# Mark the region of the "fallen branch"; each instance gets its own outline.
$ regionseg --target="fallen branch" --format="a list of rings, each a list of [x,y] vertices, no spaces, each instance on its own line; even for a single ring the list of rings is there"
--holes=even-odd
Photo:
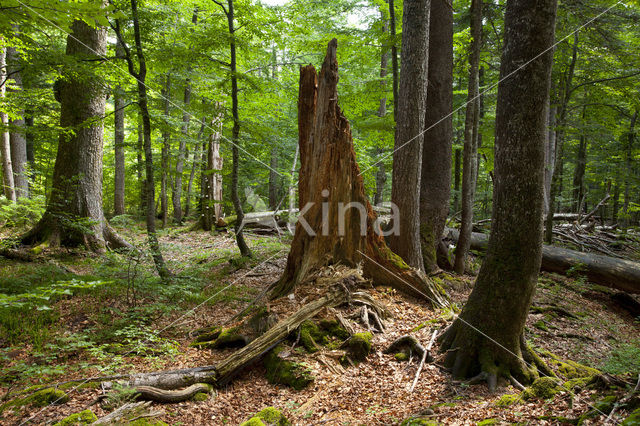
[[[135,390],[138,395],[138,399],[146,400],[164,403],[175,403],[185,401],[190,399],[198,393],[209,393],[212,389],[211,385],[202,383],[198,383],[181,390],[165,390],[148,386],[138,386]]]
[[[433,333],[430,341],[426,349],[423,354],[417,371],[413,382],[409,392],[412,393],[416,385],[420,374],[426,359],[435,341],[436,337],[438,333],[437,328]]]

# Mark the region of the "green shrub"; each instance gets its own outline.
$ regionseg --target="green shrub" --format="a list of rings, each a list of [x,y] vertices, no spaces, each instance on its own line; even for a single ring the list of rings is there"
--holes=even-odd
[[[4,226],[9,227],[24,227],[33,225],[43,216],[45,209],[45,201],[44,197],[25,198],[21,198],[14,204],[4,197],[0,197],[0,227]]]

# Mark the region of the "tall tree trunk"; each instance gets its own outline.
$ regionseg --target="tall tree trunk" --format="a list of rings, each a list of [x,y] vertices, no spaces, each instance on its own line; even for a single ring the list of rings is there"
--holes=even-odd
[[[106,29],[102,27],[92,28],[83,21],[75,21],[71,27],[72,32],[67,39],[66,55],[77,62],[72,69],[65,70],[67,75],[59,83],[59,98],[61,103],[60,126],[73,132],[61,132],[53,174],[53,184],[47,208],[39,223],[22,238],[23,243],[33,245],[45,242],[52,246],[75,246],[83,244],[89,249],[98,252],[104,252],[106,248],[131,247],[118,236],[107,223],[102,210],[103,130],[102,119],[104,115],[106,98],[102,77],[82,63],[88,59],[106,54]],[[79,74],[78,67],[83,68]]]
[[[410,268],[386,246],[383,237],[379,233],[379,224],[364,191],[363,180],[355,157],[349,124],[338,104],[337,84],[338,80],[338,65],[336,59],[337,42],[334,38],[329,44],[319,77],[312,65],[300,68],[300,79],[298,105],[298,124],[300,157],[299,204],[301,211],[282,278],[272,287],[271,297],[279,297],[289,293],[315,270],[329,264],[339,264],[354,266],[363,261],[363,274],[377,284],[390,285],[419,297],[431,300],[434,305],[441,306],[445,304],[437,285],[427,280],[424,274]]]
[[[584,129],[583,128],[579,140],[578,151],[576,157],[576,161],[573,178],[573,211],[577,213],[581,213],[580,209],[584,207],[584,199],[585,195],[584,186],[584,176],[586,168],[587,154],[587,142]],[[586,125],[586,107],[583,106],[582,119],[583,126]]]
[[[139,120],[138,124],[136,154],[137,153],[136,171],[139,190],[139,201],[140,199],[139,210],[140,216],[144,216],[146,208],[146,179],[144,175],[144,171],[145,169],[143,157],[144,151],[144,132],[142,115],[139,113]]]
[[[550,201],[552,177],[556,159],[556,121],[557,106],[553,106],[549,103],[547,106],[547,124],[548,130],[545,142],[545,158],[544,203],[544,214],[547,215],[550,208]]]
[[[387,179],[387,177],[384,162],[380,161],[378,165],[378,170],[376,174],[376,190],[374,198],[374,205],[379,206],[383,204],[384,198],[384,190]],[[379,159],[385,151],[381,148],[376,149],[376,155]]]
[[[209,136],[206,153],[206,161],[203,165],[203,195],[201,215],[201,225],[204,231],[211,231],[217,220],[221,218],[222,184],[222,177],[221,173],[223,164],[223,159],[219,152],[222,129],[223,117],[221,108],[218,104],[218,110],[215,114],[211,122],[211,132]]]
[[[295,228],[295,223],[294,219],[293,212],[295,208],[296,196],[296,189],[295,185],[296,181],[296,174],[297,162],[299,155],[299,151],[300,149],[299,144],[297,144],[293,159],[292,166],[290,173],[290,177],[288,193],[289,206],[288,217],[288,228],[291,233],[293,233]]]
[[[380,76],[381,96],[379,102],[379,107],[377,113],[378,117],[383,118],[386,114],[387,110],[386,83],[385,78],[387,75],[388,62],[387,58],[388,54],[383,46],[381,53],[380,70]],[[376,176],[376,188],[374,198],[374,205],[378,206],[382,204],[383,200],[384,187],[387,180],[385,166],[383,161],[379,161]],[[377,158],[381,158],[384,151],[383,147],[378,147],[375,153]],[[385,20],[383,27],[383,32],[388,33],[389,22]],[[384,15],[381,11],[382,19],[384,19]]]
[[[16,194],[14,185],[12,161],[11,160],[10,137],[8,130],[4,130],[8,124],[8,116],[4,111],[0,111],[0,126],[3,126],[0,130],[0,158],[2,162],[2,169],[3,173],[2,177],[3,189],[2,193],[11,201],[16,202]],[[0,48],[0,99],[5,98],[6,86],[5,84],[6,80],[6,47]]]
[[[228,0],[228,7],[225,11],[227,18],[230,37],[230,59],[232,107],[233,124],[232,135],[232,165],[231,188],[231,196],[236,216],[236,223],[235,227],[236,237],[236,241],[242,256],[251,257],[252,253],[245,240],[242,229],[244,214],[241,202],[239,198],[238,191],[239,155],[238,143],[239,145],[240,124],[238,108],[238,88],[236,62],[236,51],[234,17],[234,5],[233,0]]]
[[[633,154],[633,150],[635,135],[635,127],[638,116],[638,109],[636,109],[634,114],[631,119],[628,132],[625,152],[624,156],[625,160],[624,196],[623,201],[623,225],[625,228],[629,226],[630,222],[629,205],[630,207],[630,196],[631,178],[634,173],[633,167],[634,163]]]
[[[424,141],[422,155],[422,165],[420,189],[420,222],[421,246],[424,270],[430,272],[438,269],[436,251],[441,239],[449,209],[451,178],[451,155],[453,132],[452,114],[453,106],[453,10],[446,1],[436,0],[431,2],[430,16],[427,100]]]
[[[114,149],[115,153],[114,158],[115,163],[114,167],[115,171],[114,190],[114,215],[121,215],[125,213],[125,162],[124,141],[125,137],[124,126],[125,114],[124,107],[125,105],[124,92],[122,88],[119,84],[115,89],[113,94],[114,98],[114,126],[115,130],[114,139]],[[125,55],[120,43],[116,43],[116,56],[120,57]]]
[[[454,214],[457,214],[459,212],[460,204],[460,187],[461,181],[460,177],[462,156],[462,152],[460,148],[455,148],[454,165]]]
[[[564,160],[563,157],[564,151],[563,147],[567,112],[569,102],[573,89],[572,83],[574,75],[577,59],[579,36],[579,32],[576,31],[574,35],[574,41],[572,49],[572,57],[566,71],[560,104],[557,109],[555,148],[556,158],[552,176],[549,203],[549,209],[546,217],[545,226],[545,242],[551,245],[553,238],[553,215],[559,209],[556,205],[556,200],[562,193],[562,180]]]
[[[161,204],[162,228],[166,228],[168,220],[168,172],[170,169],[170,140],[171,136],[170,111],[171,81],[171,77],[170,73],[167,73],[164,87],[161,92],[163,98],[164,110],[163,114],[164,114],[165,121],[162,132],[162,137],[163,143],[161,153],[161,193],[160,198]]]
[[[271,149],[270,159],[269,182],[269,206],[270,210],[274,211],[278,206],[279,201],[278,190],[278,175],[276,171],[278,164],[278,152],[276,143],[274,143]]]
[[[184,107],[182,121],[181,136],[179,144],[178,154],[176,160],[175,179],[173,187],[172,196],[174,222],[177,224],[181,224],[183,219],[182,202],[182,178],[187,140],[189,136],[189,129],[190,115],[185,109],[189,107],[191,95],[191,84],[189,79],[187,79],[184,91],[184,96],[183,103]]]
[[[34,126],[34,122],[33,111],[29,109],[26,109],[24,118],[25,120],[25,130],[26,150],[26,154],[28,169],[28,181],[31,193],[34,182],[35,176],[34,172],[35,168],[35,155]]]
[[[496,376],[515,377],[520,383],[529,384],[537,374],[527,363],[535,360],[524,341],[523,330],[535,288],[542,255],[542,225],[544,169],[545,111],[546,99],[549,95],[552,52],[548,52],[522,69],[516,70],[533,56],[553,46],[557,0],[544,0],[532,3],[526,0],[508,0],[505,15],[505,38],[501,64],[496,116],[495,183],[491,233],[488,249],[473,290],[459,317],[441,337],[441,351],[446,351],[445,363],[457,378],[471,377],[483,372],[487,374],[490,388],[495,388]]]
[[[206,119],[204,116],[201,121],[201,126],[197,138],[198,142],[193,149],[193,154],[190,174],[188,182],[185,206],[185,217],[189,217],[191,208],[191,200],[193,193],[193,184],[195,177],[197,167],[199,163],[198,160],[199,154],[200,154],[197,148],[201,146],[205,142],[199,142],[204,139],[204,132],[206,125]]]
[[[10,133],[10,148],[14,185],[16,198],[29,197],[29,184],[27,172],[27,152],[24,115],[24,109],[17,113],[18,118],[11,119],[9,122],[11,128]],[[7,72],[14,81],[13,85],[20,89],[22,86],[22,75],[19,55],[15,47],[7,47],[6,59],[7,65]],[[7,88],[7,94],[15,90]]]
[[[156,235],[155,210],[155,184],[151,138],[151,122],[149,113],[146,81],[147,67],[141,39],[141,34],[138,15],[137,0],[131,0],[131,14],[133,22],[135,45],[135,52],[138,64],[138,71],[136,71],[131,51],[124,42],[119,23],[116,22],[116,34],[126,53],[127,64],[129,73],[137,80],[138,104],[142,121],[142,133],[146,179],[144,190],[146,197],[145,214],[148,240],[151,253],[157,271],[162,279],[169,278],[171,274],[164,261]]]
[[[473,218],[473,208],[475,192],[475,181],[477,154],[477,147],[475,143],[477,139],[477,124],[479,117],[478,97],[479,93],[478,81],[479,61],[482,32],[482,0],[471,0],[471,28],[472,42],[470,48],[469,62],[470,66],[468,88],[468,97],[465,122],[465,136],[463,154],[462,187],[462,207],[460,235],[456,248],[454,270],[459,274],[464,273],[470,244]]]
[[[402,70],[399,93],[398,110],[393,159],[392,184],[392,201],[398,208],[399,216],[394,219],[398,221],[399,232],[389,237],[390,248],[409,265],[417,269],[423,269],[420,239],[420,189],[423,137],[427,80],[430,0],[405,0],[403,16],[402,51],[401,62]]]
[[[397,123],[398,106],[399,76],[399,69],[396,36],[396,28],[395,7],[394,0],[388,0],[389,12],[390,17],[389,20],[389,27],[391,42],[392,73],[393,75],[393,95],[394,115],[394,119]]]

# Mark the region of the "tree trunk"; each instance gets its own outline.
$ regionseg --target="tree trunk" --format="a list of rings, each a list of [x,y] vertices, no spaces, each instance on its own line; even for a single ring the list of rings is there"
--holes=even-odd
[[[11,157],[10,140],[9,132],[4,130],[0,129],[0,158],[2,161],[3,181],[2,179],[3,189],[2,193],[12,202],[16,202],[16,195],[13,176],[13,170]],[[6,48],[2,47],[0,50],[0,99],[4,98],[6,90],[5,79],[7,74],[5,66],[6,64]],[[0,110],[0,124],[4,129],[8,124],[8,117],[6,113]]]
[[[577,61],[577,57],[579,37],[579,32],[576,31],[574,35],[574,41],[572,49],[572,58],[568,66],[566,74],[564,78],[564,86],[562,92],[562,101],[557,110],[555,143],[555,163],[552,174],[550,195],[549,200],[549,208],[545,223],[545,242],[551,245],[553,238],[553,216],[556,211],[559,210],[555,204],[557,198],[561,195],[562,191],[563,157],[564,150],[563,149],[567,109],[572,92],[572,82]]]
[[[61,132],[53,174],[53,184],[47,208],[39,223],[21,238],[23,242],[30,245],[46,242],[51,246],[75,246],[83,244],[89,249],[98,252],[104,252],[106,248],[130,247],[107,223],[102,210],[103,131],[102,120],[105,109],[106,95],[102,78],[81,61],[106,54],[106,29],[102,27],[92,28],[83,21],[75,21],[71,27],[72,32],[67,39],[66,56],[77,61],[77,65],[59,82],[59,96],[61,104],[60,126],[73,132]],[[75,77],[82,63],[81,78]]]
[[[162,138],[163,142],[161,154],[161,193],[160,197],[161,205],[162,227],[165,228],[168,222],[168,172],[170,169],[170,140],[171,136],[170,111],[171,81],[171,77],[170,73],[167,73],[165,85],[161,92],[164,102],[164,115],[165,121],[162,132]]]
[[[384,190],[387,179],[387,177],[384,162],[380,161],[378,165],[378,170],[376,174],[376,190],[374,198],[374,206],[379,206],[383,204],[384,198]],[[378,148],[376,151],[377,157],[380,158],[384,152],[383,148]]]
[[[461,167],[461,162],[462,152],[460,148],[455,148],[454,169],[454,214],[457,214],[460,210],[459,211],[460,203],[460,187],[461,181],[460,177]]]
[[[278,164],[278,152],[276,144],[274,143],[271,150],[270,160],[269,183],[269,204],[270,210],[275,210],[278,206],[279,201],[278,190],[278,175],[276,171]]]
[[[238,146],[239,142],[240,124],[238,108],[238,90],[236,60],[236,44],[234,40],[235,35],[234,18],[234,9],[233,0],[228,0],[228,9],[225,10],[228,22],[228,27],[230,36],[230,54],[231,58],[230,63],[232,94],[232,114],[233,118],[232,141],[232,169],[231,196],[237,219],[235,230],[236,234],[236,241],[242,256],[252,257],[252,253],[245,240],[242,230],[242,221],[244,214],[241,202],[239,198],[238,191],[239,155],[239,150]]]
[[[628,210],[630,203],[630,194],[631,178],[633,175],[633,168],[634,162],[633,151],[635,135],[635,127],[638,116],[638,109],[636,109],[634,114],[631,119],[628,132],[624,155],[625,161],[624,197],[623,200],[623,225],[625,228],[629,226],[630,222],[630,214]]]
[[[391,42],[392,76],[393,74],[393,94],[394,116],[394,121],[397,121],[399,94],[398,96],[399,86],[399,69],[396,36],[396,28],[395,7],[394,0],[388,0],[389,12],[390,17],[389,20],[389,27]]]
[[[175,179],[173,187],[172,196],[174,223],[181,224],[183,219],[182,200],[182,177],[184,166],[185,153],[187,140],[189,136],[189,129],[190,115],[185,109],[189,107],[191,95],[191,84],[188,78],[185,84],[183,104],[184,106],[182,121],[181,136],[179,143],[178,155],[176,160]]]
[[[222,186],[222,177],[221,172],[223,164],[223,160],[219,152],[223,118],[220,106],[218,106],[218,110],[215,114],[211,122],[211,130],[207,147],[206,162],[203,166],[203,195],[201,217],[201,225],[204,231],[211,231],[217,221],[221,216]]]
[[[446,2],[439,0],[431,2],[428,59],[427,107],[426,109],[424,142],[422,154],[422,165],[420,189],[420,222],[421,246],[424,270],[429,273],[438,269],[436,252],[445,224],[449,209],[451,178],[451,155],[453,132],[452,114],[453,106],[453,10]]]
[[[201,145],[200,141],[204,139],[204,132],[206,124],[206,118],[202,117],[201,126],[198,135],[197,140],[198,142],[193,149],[193,155],[191,169],[187,187],[187,190],[185,206],[185,217],[189,217],[191,208],[191,200],[193,193],[193,184],[195,177],[198,161],[199,153],[197,147],[200,147]]]
[[[393,220],[398,222],[399,232],[389,238],[390,248],[409,265],[417,269],[423,269],[420,236],[420,193],[421,171],[427,78],[430,0],[405,0],[403,16],[402,51],[401,62],[402,70],[400,86],[392,172],[392,202],[398,209],[400,215]]]
[[[333,39],[329,44],[319,77],[312,65],[301,67],[298,106],[299,145],[301,164],[298,186],[300,213],[283,277],[272,287],[271,297],[277,297],[288,294],[313,271],[328,264],[338,263],[354,267],[363,260],[363,273],[377,285],[390,285],[421,298],[430,299],[435,306],[442,306],[446,304],[440,289],[420,272],[410,268],[385,245],[378,221],[365,194],[362,177],[355,158],[349,123],[339,107],[337,90],[338,72],[336,58],[337,41]]]
[[[381,52],[380,71],[380,78],[381,94],[379,106],[377,114],[382,119],[387,113],[387,98],[385,92],[386,83],[385,78],[387,74],[388,63],[387,58],[387,53],[383,47]],[[374,198],[374,205],[378,206],[382,204],[383,200],[384,187],[387,179],[384,161],[379,161],[378,166],[378,170],[376,174],[376,188]],[[381,158],[385,150],[381,147],[376,148],[376,158]],[[389,24],[386,20],[383,26],[383,32],[387,33]],[[384,15],[381,11],[382,19],[384,19]]]
[[[124,142],[125,136],[124,127],[125,113],[124,108],[125,104],[124,93],[122,87],[118,85],[113,92],[114,100],[114,126],[115,130],[114,139],[114,149],[115,153],[114,158],[115,163],[114,166],[115,171],[114,190],[114,215],[121,215],[125,213],[125,161]],[[120,57],[125,55],[120,43],[116,43],[116,56]]]
[[[495,180],[492,226],[488,249],[473,290],[460,315],[441,337],[441,351],[446,352],[444,364],[451,369],[454,377],[467,378],[485,372],[491,390],[496,387],[496,376],[515,377],[520,383],[529,384],[537,373],[527,362],[533,362],[534,358],[524,342],[523,329],[535,288],[542,255],[542,226],[545,122],[545,106],[550,87],[550,76],[553,54],[549,51],[522,69],[517,69],[534,55],[553,46],[557,0],[545,0],[533,3],[526,0],[508,0],[506,4],[504,45],[501,64],[496,113]]]
[[[139,212],[141,216],[143,216],[146,208],[146,179],[144,176],[144,164],[143,160],[144,148],[144,133],[142,115],[140,114],[138,123],[137,142],[136,150],[137,154],[137,166],[136,170],[139,189],[139,198],[140,202],[139,207]]]
[[[290,175],[290,179],[288,192],[289,206],[288,227],[290,232],[293,234],[295,225],[293,223],[293,217],[292,213],[295,208],[296,194],[296,189],[295,185],[296,179],[296,172],[297,162],[299,155],[299,144],[297,144],[292,164]]]
[[[573,211],[580,214],[582,211],[585,196],[584,189],[584,176],[586,167],[587,151],[587,143],[584,129],[580,136],[578,150],[576,158],[576,164],[574,169],[573,182]],[[586,125],[586,107],[583,106],[582,117],[582,121],[583,125]]]
[[[549,211],[550,207],[551,186],[552,177],[556,159],[556,129],[555,131],[556,124],[555,120],[556,120],[557,107],[549,104],[548,107],[548,128],[547,137],[545,141],[545,153],[544,198],[544,208],[545,218]]]
[[[478,79],[480,50],[482,33],[482,0],[471,0],[471,28],[472,42],[470,48],[469,62],[470,66],[468,86],[468,96],[465,121],[463,157],[462,184],[462,191],[461,236],[456,247],[454,269],[456,273],[461,274],[465,273],[466,262],[470,241],[470,235],[472,230],[474,197],[475,193],[475,184],[474,177],[476,173],[477,149],[476,142],[477,129],[475,125],[479,116],[479,110],[477,101],[479,93]]]
[[[16,199],[29,197],[29,184],[27,172],[27,150],[25,132],[24,110],[18,111],[18,117],[9,121],[10,129],[10,150],[14,184]],[[15,82],[12,84],[19,88],[22,87],[22,75],[19,55],[15,47],[7,47],[6,59],[7,65],[7,72]],[[7,89],[7,93],[13,92],[13,89]]]

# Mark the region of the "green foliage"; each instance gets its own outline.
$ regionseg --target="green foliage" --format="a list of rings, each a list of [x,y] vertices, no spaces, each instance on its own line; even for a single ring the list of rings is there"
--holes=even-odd
[[[625,374],[627,373],[640,374],[640,338],[627,343],[623,343],[613,349],[606,359],[605,359],[600,367],[602,371],[611,374]]]
[[[254,416],[245,422],[242,423],[241,426],[263,426],[267,425],[280,426],[290,426],[291,424],[288,420],[279,410],[274,407],[266,407],[259,412]]]
[[[97,417],[92,411],[88,409],[81,412],[73,414],[69,416],[54,424],[54,426],[77,426],[91,424],[99,419]]]
[[[44,197],[24,198],[20,198],[17,202],[13,203],[8,200],[4,196],[0,196],[0,227],[11,227],[9,228],[32,226],[39,220],[44,213],[45,209],[45,202]]]
[[[51,309],[50,305],[61,296],[70,296],[74,294],[74,291],[81,290],[88,290],[113,283],[109,281],[84,281],[76,279],[65,281],[58,281],[46,287],[38,287],[27,293],[8,295],[0,293],[0,313],[4,310],[27,308],[34,308],[38,310],[47,310]]]

